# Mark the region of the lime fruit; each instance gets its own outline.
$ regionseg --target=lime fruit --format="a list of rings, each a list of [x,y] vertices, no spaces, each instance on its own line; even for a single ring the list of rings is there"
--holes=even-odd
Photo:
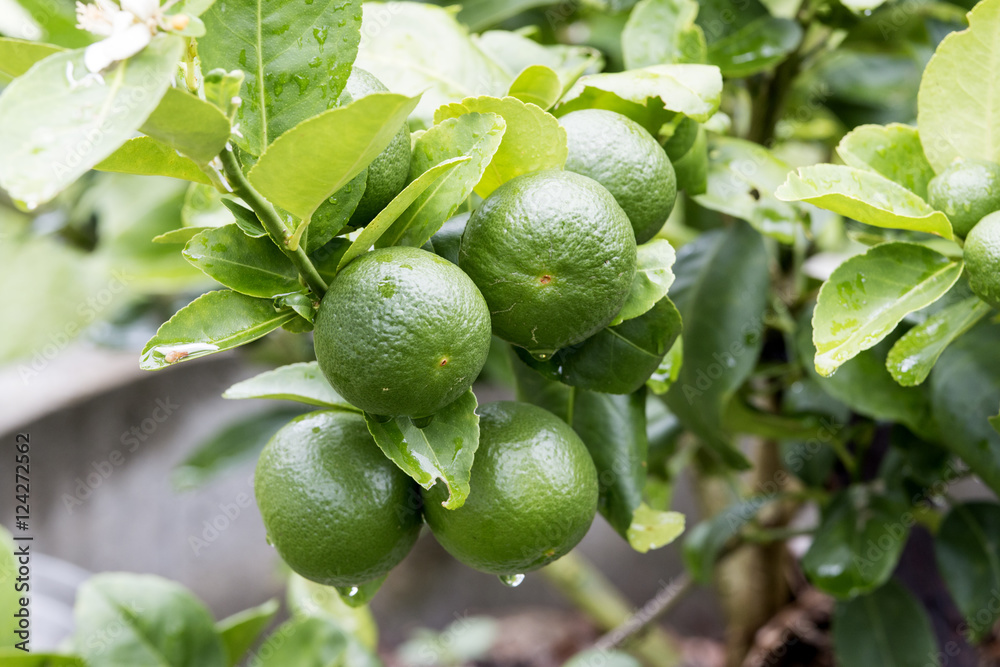
[[[1000,308],[1000,212],[994,212],[985,217],[975,225],[967,236],[964,248],[964,259],[972,291],[984,301],[995,307]]]
[[[410,129],[404,124],[384,151],[369,165],[365,191],[349,223],[353,227],[364,227],[405,187],[408,179],[411,155]],[[374,93],[389,92],[387,87],[372,74],[355,66],[344,89],[353,101]]]
[[[550,412],[530,404],[504,401],[480,407],[480,442],[471,472],[471,491],[464,505],[452,511],[441,506],[450,493],[441,483],[423,492],[425,517],[439,543],[458,560],[480,571],[504,576],[520,574],[542,567],[568,553],[585,535],[595,516],[598,497],[598,481],[595,466],[583,442],[568,425]]]
[[[976,224],[987,215],[1000,209],[1000,165],[985,160],[967,159],[959,159],[950,165],[928,183],[928,202],[936,209],[945,213],[951,222],[956,235],[965,238]]]
[[[419,495],[414,482],[383,454],[370,435],[363,415],[344,411],[319,411],[299,416],[277,432],[264,449],[257,463],[254,484],[255,495],[270,542],[293,571],[308,579],[329,586],[357,586],[385,574],[406,556],[417,538],[421,524]]]
[[[457,398],[471,386],[485,363],[491,340],[490,319],[487,305],[475,284],[457,266],[427,251],[410,247],[391,247],[372,251],[351,262],[332,282],[317,312],[314,332],[315,352],[321,369],[336,391],[353,405],[374,415],[429,416]]]
[[[568,171],[548,170],[515,177],[495,190],[471,217],[464,232],[458,263],[481,289],[491,312],[495,335],[538,354],[549,354],[565,346],[582,341],[609,323],[619,311],[627,296],[636,270],[636,243],[628,218],[609,192],[592,179]]]
[[[667,220],[674,206],[677,193],[677,183],[675,171],[666,153],[656,140],[642,126],[623,115],[606,110],[590,109],[570,113],[560,119],[561,125],[566,129],[568,146],[567,170],[590,177],[605,187],[612,195],[628,216],[634,230],[637,243],[643,243],[653,238]]]

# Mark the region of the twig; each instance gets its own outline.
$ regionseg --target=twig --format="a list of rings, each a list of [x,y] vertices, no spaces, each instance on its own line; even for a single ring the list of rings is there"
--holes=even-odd
[[[685,571],[676,578],[623,623],[600,638],[593,646],[594,650],[608,651],[618,646],[647,627],[675,606],[693,586],[693,580]]]

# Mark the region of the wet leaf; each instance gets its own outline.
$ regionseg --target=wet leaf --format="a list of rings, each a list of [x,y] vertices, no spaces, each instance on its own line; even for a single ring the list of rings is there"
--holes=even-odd
[[[209,185],[210,181],[207,175],[191,160],[178,154],[173,148],[150,137],[137,137],[127,141],[109,156],[94,166],[95,170],[132,174],[165,176]]]
[[[619,313],[609,326],[614,326],[626,320],[641,316],[652,308],[667,294],[674,279],[672,268],[675,258],[674,249],[666,239],[654,239],[638,246],[637,259],[637,271],[625,303]]]
[[[859,169],[865,169],[878,173],[895,182],[926,200],[928,183],[935,174],[925,155],[918,131],[914,127],[897,123],[887,125],[863,125],[855,128],[842,138],[837,147],[837,152],[847,165]]]
[[[834,650],[838,664],[854,667],[939,667],[938,646],[924,607],[899,583],[892,581],[873,593],[847,601],[837,602],[832,621]]]
[[[295,401],[314,406],[356,410],[332,388],[320,370],[317,362],[304,362],[286,365],[260,374],[252,378],[233,385],[222,394],[224,399],[281,399]]]
[[[928,376],[941,355],[953,341],[971,328],[990,312],[990,307],[975,296],[951,305],[932,315],[923,322],[915,326],[896,342],[889,353],[886,364],[888,369],[898,383],[904,386],[915,386],[921,384]]]
[[[220,283],[236,291],[247,295],[265,298],[296,291],[302,289],[297,270],[291,262],[270,239],[265,237],[253,238],[246,235],[236,223],[204,231],[192,238],[185,246],[183,254],[187,261]]]
[[[631,70],[661,64],[684,63],[705,63],[707,56],[705,36],[700,26],[695,25],[695,19],[698,13],[698,3],[694,0],[640,0],[632,11],[622,33],[622,43],[625,68]]]
[[[544,65],[531,65],[519,73],[508,90],[507,95],[516,98],[525,103],[533,104],[547,111],[562,96],[563,87],[558,74],[550,68]]]

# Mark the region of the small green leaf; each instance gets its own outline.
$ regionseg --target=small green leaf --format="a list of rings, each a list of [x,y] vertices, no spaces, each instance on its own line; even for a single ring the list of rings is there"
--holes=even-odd
[[[370,650],[376,650],[378,643],[378,629],[371,611],[367,606],[353,607],[344,602],[336,588],[322,585],[306,579],[292,572],[288,579],[287,594],[287,604],[293,616],[322,616],[332,621],[346,633],[353,637]]]
[[[417,99],[389,93],[376,93],[359,99],[346,106],[329,110],[302,122],[289,130],[271,144],[248,173],[249,180],[266,198],[306,221],[320,205],[355,177],[388,146],[417,103]]]
[[[561,169],[565,164],[567,153],[566,132],[554,117],[534,105],[527,104],[513,97],[485,97],[467,98],[460,103],[455,103],[440,107],[435,113],[435,124],[470,113],[491,113],[501,116],[507,125],[500,145],[475,190],[476,194],[484,198],[505,182],[519,175],[545,169]]]
[[[825,376],[832,374],[839,366],[859,353],[874,346],[893,330],[906,315],[929,305],[945,294],[954,284],[962,273],[963,265],[960,261],[953,261],[923,246],[909,243],[886,243],[872,248],[863,254],[852,257],[839,266],[821,288],[813,318],[813,339],[817,352],[815,358],[816,371]]]
[[[369,430],[385,455],[425,489],[430,489],[440,479],[448,486],[449,498],[443,505],[450,510],[461,507],[469,493],[469,479],[474,456],[479,444],[479,417],[475,411],[478,404],[475,395],[470,391],[435,414],[429,424],[422,428],[417,427],[409,417],[399,417],[382,422],[370,415],[365,415]]]
[[[688,532],[682,547],[682,554],[685,566],[688,572],[696,582],[707,585],[712,583],[715,564],[730,540],[740,532],[744,526],[754,518],[761,509],[769,504],[773,498],[769,496],[756,496],[731,505],[717,515],[698,524]]]
[[[266,298],[302,289],[297,271],[288,258],[267,238],[253,238],[248,236],[235,224],[228,224],[220,227],[207,230],[192,238],[185,246],[183,255],[191,264],[222,284],[238,292],[251,296]]]
[[[63,48],[55,45],[4,37],[0,37],[0,75],[10,78],[15,78],[24,74],[37,62],[53,54],[64,50]]]
[[[956,604],[966,621],[969,638],[973,643],[979,643],[990,631],[1000,616],[1000,611],[993,602],[997,590],[1000,590],[1000,505],[992,502],[974,502],[954,505],[942,522],[935,538],[935,552],[939,570]]]
[[[976,297],[972,297],[951,305],[934,314],[923,322],[915,326],[896,342],[889,353],[886,364],[888,369],[898,383],[904,386],[915,386],[920,384],[926,379],[940,356],[951,343],[978,323],[990,310],[989,306]]]
[[[337,235],[347,231],[350,219],[355,212],[367,188],[368,169],[365,168],[349,182],[338,190],[318,207],[312,216],[303,237],[303,244],[307,252],[311,253],[320,248]]]
[[[231,130],[229,121],[217,107],[193,95],[176,88],[169,88],[159,104],[139,130],[169,146],[200,164],[206,164],[220,153],[229,139]]]
[[[179,362],[234,348],[256,340],[298,316],[293,310],[277,311],[270,300],[250,297],[230,290],[207,292],[180,310],[159,328],[157,332],[146,344],[141,355],[140,369],[159,370]]]
[[[235,667],[239,662],[241,657],[251,649],[259,636],[270,624],[279,610],[279,604],[276,599],[272,599],[256,607],[244,610],[219,621],[216,625],[217,630],[225,646],[228,658],[227,663],[228,667]]]
[[[223,198],[220,202],[232,213],[238,227],[247,235],[253,238],[260,238],[265,236],[266,232],[257,216],[253,211],[238,203],[232,200]]]
[[[348,637],[330,620],[317,616],[304,616],[289,620],[281,625],[268,637],[257,651],[254,663],[258,667],[329,667],[347,664],[364,666],[360,663],[345,663],[345,654],[348,649]]]
[[[349,262],[367,252],[410,206],[421,195],[440,180],[444,179],[457,168],[471,161],[472,157],[462,156],[443,161],[427,170],[410,183],[364,228],[340,260],[338,270],[346,266]]]
[[[507,95],[518,99],[526,104],[533,104],[544,110],[551,108],[562,95],[563,87],[558,74],[550,68],[544,65],[531,65],[520,72],[508,90]]]
[[[511,80],[516,74],[533,65],[544,65],[558,73],[564,93],[582,74],[599,72],[603,65],[603,58],[600,51],[591,47],[559,44],[541,44],[520,33],[503,30],[493,30],[482,33],[475,40],[477,45],[505,70]]]
[[[214,229],[213,227],[183,227],[158,235],[152,239],[153,243],[164,244],[186,244],[195,236],[204,231]]]
[[[655,395],[664,395],[679,377],[683,361],[683,336],[678,336],[660,365],[647,382],[647,386]]]
[[[640,553],[646,553],[650,550],[659,548],[673,542],[685,531],[685,516],[679,512],[673,511],[660,511],[652,509],[643,502],[635,511],[632,521],[627,533],[627,539],[631,547]]]
[[[127,141],[107,158],[96,164],[93,169],[111,172],[165,176],[208,185],[212,182],[195,162],[178,154],[173,148],[151,137],[137,137]]]
[[[674,276],[671,268],[675,260],[675,251],[666,239],[654,239],[646,243],[638,246],[637,271],[625,303],[619,313],[609,326],[614,326],[626,320],[637,317],[647,312],[657,304],[667,293],[674,280]]]
[[[281,399],[301,402],[313,406],[356,410],[332,388],[320,370],[317,362],[304,362],[286,365],[260,374],[252,378],[233,385],[222,394],[224,399]]]
[[[771,68],[783,61],[797,49],[803,38],[803,30],[800,24],[795,20],[770,16],[762,16],[747,23],[735,31],[709,44],[706,61],[719,67],[723,75],[728,78],[746,77]]]
[[[683,63],[705,63],[707,56],[705,37],[701,27],[695,24],[699,4],[694,0],[640,0],[632,11],[622,33],[622,43],[625,68],[629,70],[662,64]]]
[[[872,226],[930,233],[949,239],[954,238],[951,225],[945,214],[935,210],[917,195],[878,173],[840,165],[824,164],[800,168],[797,173],[790,173],[786,182],[776,192],[777,198],[786,201],[804,201]]]
[[[891,581],[873,593],[837,603],[832,620],[833,641],[837,664],[854,667],[939,667],[938,647],[932,627],[923,606],[899,583]]]
[[[895,182],[926,200],[928,183],[936,174],[927,159],[917,129],[907,125],[893,123],[888,125],[863,125],[857,127],[842,138],[837,147],[837,152],[847,165],[859,169],[865,169],[878,173]]]

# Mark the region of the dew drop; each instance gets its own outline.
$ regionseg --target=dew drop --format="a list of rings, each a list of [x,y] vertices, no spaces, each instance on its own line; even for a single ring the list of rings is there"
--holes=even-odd
[[[516,574],[512,575],[499,575],[499,579],[505,586],[509,587],[514,588],[518,586],[523,582],[525,575],[523,574]]]

